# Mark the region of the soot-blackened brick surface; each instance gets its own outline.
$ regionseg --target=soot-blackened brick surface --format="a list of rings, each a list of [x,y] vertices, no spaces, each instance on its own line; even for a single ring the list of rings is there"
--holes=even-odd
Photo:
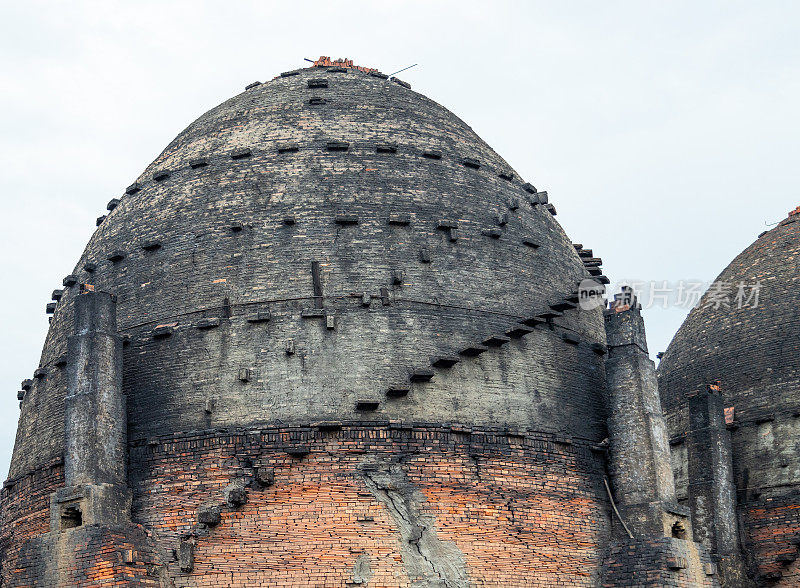
[[[329,73],[314,68],[252,88],[211,110],[188,127],[138,179],[139,192],[125,195],[97,230],[71,274],[118,297],[118,326],[132,340],[123,355],[132,440],[169,431],[305,418],[353,418],[356,397],[382,397],[389,386],[406,380],[410,369],[429,366],[431,356],[456,353],[573,293],[586,272],[568,238],[548,210],[529,203],[521,179],[506,180],[497,175],[510,169],[466,124],[437,104],[400,85],[359,72]],[[513,358],[492,350],[486,364],[450,384],[443,378],[424,395],[412,393],[405,404],[382,402],[380,413],[392,417],[548,428],[602,440],[602,358],[588,353],[588,343],[605,340],[600,312],[573,310],[558,320],[586,343],[578,350],[555,337],[541,337]],[[63,355],[77,286],[67,288],[54,315],[41,360],[48,372],[25,397],[11,472],[13,478],[62,452],[63,374],[56,364]],[[336,316],[332,322],[302,313],[316,306],[311,263],[319,262],[323,312]],[[328,88],[308,89],[309,78],[328,78]],[[390,214],[408,214],[409,225],[389,224]],[[202,317],[221,320],[218,328],[197,328]],[[397,144],[396,153],[378,152],[376,145],[389,141]],[[259,311],[269,310],[271,321],[247,322]],[[346,152],[327,149],[331,140],[348,143]],[[493,226],[503,232],[498,240],[481,233]],[[464,156],[479,160],[478,170],[461,164]],[[510,213],[508,224],[498,228],[497,214]],[[328,99],[323,106],[308,104],[316,94]],[[442,153],[438,161],[422,155],[432,149]],[[286,340],[293,339],[297,352],[286,354]],[[252,370],[247,383],[238,377],[242,368]],[[124,260],[108,260],[113,251],[125,252]],[[287,142],[297,146],[298,151],[278,152]],[[429,251],[430,263],[420,262],[421,249]],[[392,283],[395,270],[402,270],[402,283]],[[344,216],[358,220],[355,225],[336,222]],[[539,248],[523,245],[524,238],[536,239]],[[521,201],[520,208],[509,212],[510,200]],[[83,268],[88,261],[97,265],[91,274]],[[368,308],[361,303],[364,292],[371,298]],[[208,165],[191,167],[201,157]]]

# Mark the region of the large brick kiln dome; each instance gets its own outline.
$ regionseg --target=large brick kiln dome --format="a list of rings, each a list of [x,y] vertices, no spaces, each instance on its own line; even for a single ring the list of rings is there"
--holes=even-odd
[[[111,292],[116,298],[116,331],[124,338],[122,391],[127,402],[128,483],[132,492],[134,523],[143,525],[156,548],[152,557],[178,585],[337,585],[373,576],[380,585],[468,585],[522,585],[535,575],[547,583],[595,584],[609,527],[601,454],[595,445],[605,438],[604,372],[605,334],[601,309],[577,310],[577,285],[600,261],[571,243],[555,219],[555,208],[455,115],[396,80],[375,72],[340,66],[303,68],[255,85],[201,116],[177,137],[110,208],[60,291],[37,374],[26,386],[4,508],[6,561],[15,562],[22,541],[48,529],[47,497],[63,484],[67,338],[86,336],[73,312],[82,291]],[[55,565],[24,550],[17,568],[36,578],[47,574],[35,566]],[[66,523],[52,522],[59,530],[76,518],[63,492],[53,504]],[[206,510],[201,505],[223,500],[222,521]],[[249,487],[249,503],[231,491]]]
[[[12,476],[61,453],[63,383],[58,366],[72,323],[72,302],[81,282],[117,295],[118,330],[127,336],[124,387],[131,411],[129,437],[134,440],[171,432],[279,421],[295,424],[325,419],[393,419],[536,427],[591,437],[603,415],[597,390],[601,360],[591,350],[568,347],[548,333],[538,333],[475,357],[463,356],[460,365],[437,370],[432,382],[416,384],[405,397],[386,397],[390,388],[407,388],[412,370],[430,370],[433,356],[456,356],[572,294],[586,271],[574,248],[538,194],[462,121],[434,102],[393,81],[351,69],[344,72],[310,68],[255,86],[206,113],[182,132],[142,174],[101,223],[71,274],[75,281],[58,303],[40,363],[49,373],[24,399]],[[565,314],[565,324],[591,342],[604,339],[600,311]],[[357,411],[361,401],[379,403],[375,411]]]

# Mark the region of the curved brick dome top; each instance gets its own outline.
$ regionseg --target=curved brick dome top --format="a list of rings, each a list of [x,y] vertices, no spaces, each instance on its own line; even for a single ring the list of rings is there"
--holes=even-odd
[[[99,226],[67,281],[54,315],[35,381],[24,399],[11,475],[15,476],[63,453],[64,356],[73,321],[72,304],[82,283],[117,295],[118,328],[125,337],[123,386],[128,401],[130,443],[171,432],[254,426],[260,423],[308,424],[320,421],[408,421],[525,428],[595,439],[603,438],[602,359],[589,344],[605,341],[601,313],[580,311],[561,303],[587,274],[577,252],[556,221],[546,195],[525,182],[458,117],[398,82],[353,69],[316,67],[287,73],[249,89],[206,113],[182,132],[126,191]],[[518,327],[520,321],[548,311],[550,323],[529,319],[535,330]]]
[[[736,408],[737,419],[745,419],[756,414],[796,409],[799,404],[796,392],[800,377],[800,359],[797,342],[800,338],[800,272],[798,268],[800,251],[800,215],[792,214],[773,229],[762,234],[757,240],[734,259],[715,281],[729,304],[723,302],[718,305],[710,295],[715,290],[713,286],[687,318],[670,344],[659,366],[659,389],[665,411],[672,412],[690,394],[718,380],[725,398]],[[760,282],[757,304],[754,308],[753,286]],[[744,286],[741,309],[737,298],[740,283]]]

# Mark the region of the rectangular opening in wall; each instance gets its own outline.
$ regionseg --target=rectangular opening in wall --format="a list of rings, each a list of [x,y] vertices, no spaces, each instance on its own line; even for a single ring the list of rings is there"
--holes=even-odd
[[[63,530],[75,528],[82,526],[83,523],[82,518],[82,512],[79,504],[75,503],[71,503],[62,506],[61,515],[61,529]]]

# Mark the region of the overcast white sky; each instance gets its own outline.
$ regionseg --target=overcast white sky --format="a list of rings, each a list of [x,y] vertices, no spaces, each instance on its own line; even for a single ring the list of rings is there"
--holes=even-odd
[[[596,250],[611,280],[711,280],[771,222],[779,221],[799,203],[800,5],[796,2],[614,2],[501,2],[443,1],[345,2],[69,1],[3,2],[0,28],[0,194],[3,228],[0,234],[0,262],[6,286],[0,291],[0,383],[0,478],[7,473],[18,413],[16,394],[20,382],[35,370],[47,327],[44,306],[78,258],[108,200],[119,195],[174,136],[200,114],[242,90],[245,85],[304,65],[303,57],[347,57],[389,73],[416,62],[420,65],[400,76],[463,118],[526,179],[547,191],[570,238]],[[645,312],[651,352],[664,350],[687,310],[654,308]]]

